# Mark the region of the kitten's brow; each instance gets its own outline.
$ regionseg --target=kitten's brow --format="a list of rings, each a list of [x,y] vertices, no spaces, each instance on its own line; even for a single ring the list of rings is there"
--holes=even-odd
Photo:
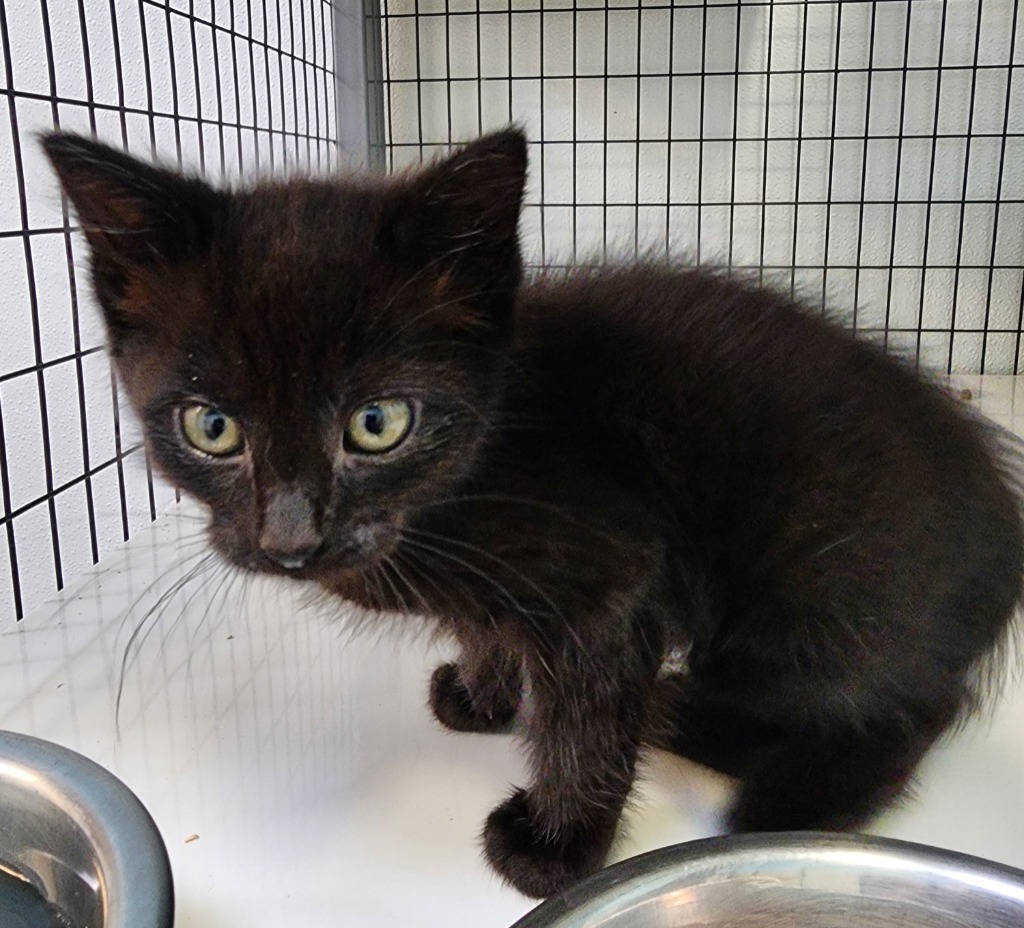
[[[419,313],[407,320],[396,330],[390,333],[390,337],[388,341],[382,343],[381,348],[387,348],[403,334],[420,321],[430,315],[461,303],[468,303],[481,297],[498,294],[502,291],[489,289],[480,289],[440,303],[433,303]]]
[[[406,289],[423,278],[428,272],[436,268],[450,256],[446,253],[440,255],[423,266],[406,280],[390,297],[386,303],[381,307],[377,314],[378,318],[384,315],[394,305],[398,298]]]

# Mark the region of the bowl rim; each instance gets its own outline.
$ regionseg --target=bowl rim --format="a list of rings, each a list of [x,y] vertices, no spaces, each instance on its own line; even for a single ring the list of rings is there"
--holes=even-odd
[[[694,874],[706,867],[719,867],[729,859],[763,855],[766,863],[788,854],[820,852],[830,855],[853,852],[878,854],[934,872],[942,872],[951,878],[976,884],[981,877],[991,887],[998,886],[1024,906],[1024,871],[1011,866],[961,852],[904,840],[873,835],[813,831],[727,834],[670,845],[616,862],[542,902],[510,928],[569,928],[563,918],[573,916],[572,925],[590,924],[586,919],[598,915],[614,898],[625,894],[653,875],[660,875],[664,881],[678,883],[687,873]]]
[[[166,846],[150,813],[130,788],[106,768],[70,748],[37,737],[0,729],[0,764],[35,780],[47,803],[58,808],[84,836],[94,853],[101,886],[105,887],[106,914],[102,928],[172,928],[174,916],[173,880]],[[32,877],[31,868],[16,859],[5,859],[3,863],[16,869],[22,866],[25,877]],[[117,896],[108,891],[117,887]]]

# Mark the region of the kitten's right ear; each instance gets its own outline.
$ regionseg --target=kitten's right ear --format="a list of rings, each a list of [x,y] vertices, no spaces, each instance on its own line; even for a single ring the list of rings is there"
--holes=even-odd
[[[149,165],[109,146],[81,136],[57,132],[42,135],[40,140],[67,196],[73,205],[93,251],[94,266],[111,265],[125,271],[161,264],[170,264],[200,252],[208,243],[217,205],[222,196],[202,181]]]

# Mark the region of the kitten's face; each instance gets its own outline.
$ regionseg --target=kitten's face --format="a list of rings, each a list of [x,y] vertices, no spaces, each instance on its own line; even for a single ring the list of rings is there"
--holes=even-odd
[[[93,142],[53,135],[44,143],[90,239],[96,290],[105,313],[117,367],[143,423],[152,455],[171,480],[210,506],[212,543],[231,560],[247,568],[323,580],[373,563],[390,552],[404,526],[420,511],[450,499],[471,469],[500,390],[503,355],[520,268],[516,229],[525,168],[525,144],[520,134],[511,131],[483,139],[450,159],[411,178],[388,182],[297,181],[231,194],[143,165]]]

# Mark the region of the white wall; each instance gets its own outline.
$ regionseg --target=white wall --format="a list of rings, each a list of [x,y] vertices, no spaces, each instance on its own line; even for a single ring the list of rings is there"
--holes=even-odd
[[[156,481],[152,501],[142,452],[119,456],[114,422],[120,418],[120,451],[137,446],[140,435],[114,392],[97,309],[86,286],[83,243],[76,232],[65,236],[61,199],[31,134],[55,125],[97,135],[143,156],[157,155],[215,177],[310,167],[326,169],[333,162],[335,132],[329,4],[324,0],[248,4],[240,0],[173,0],[168,4],[145,0],[0,0],[9,59],[0,53],[0,251],[0,420],[6,452],[0,473],[0,520],[0,632],[13,626],[16,617],[15,574],[23,613],[55,593],[59,571],[67,583],[174,500],[173,490]]]
[[[533,144],[531,191],[524,226],[532,261],[549,263],[666,249],[698,261],[777,269],[773,277],[845,310],[858,305],[857,326],[890,329],[890,343],[916,351],[937,368],[979,371],[1013,372],[1017,361],[1024,249],[1024,75],[1006,66],[1024,61],[1024,12],[1015,21],[1014,0],[848,0],[702,3],[630,0],[523,0],[384,0],[392,162],[401,166],[445,144],[516,119],[527,127]]]

